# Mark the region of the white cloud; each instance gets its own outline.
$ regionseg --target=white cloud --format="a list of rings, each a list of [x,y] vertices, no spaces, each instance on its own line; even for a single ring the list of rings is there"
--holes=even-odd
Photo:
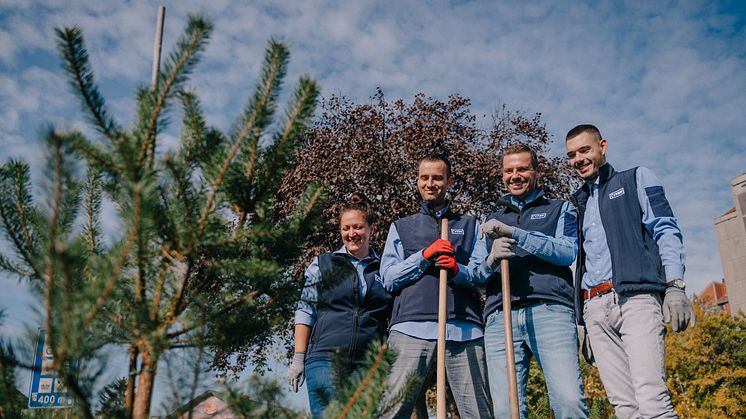
[[[340,93],[365,102],[379,84],[389,98],[410,98],[419,91],[442,98],[455,91],[471,98],[476,115],[488,113],[496,102],[530,112],[542,112],[550,132],[558,139],[554,152],[561,155],[563,133],[578,122],[596,122],[611,142],[610,159],[619,169],[646,164],[661,176],[683,228],[689,250],[688,269],[694,290],[721,276],[711,221],[732,205],[727,181],[746,169],[743,162],[746,100],[746,37],[737,14],[706,2],[665,5],[657,3],[576,3],[567,8],[554,2],[467,2],[327,1],[283,2],[263,1],[247,4],[227,0],[203,1],[167,2],[164,54],[171,50],[190,12],[202,12],[214,18],[215,31],[190,85],[200,94],[209,122],[227,130],[245,104],[253,88],[265,43],[271,35],[290,43],[292,56],[286,86],[286,96],[299,75],[307,72],[320,80],[325,94]],[[42,55],[55,62],[52,26],[77,24],[84,30],[94,69],[113,110],[131,120],[133,87],[149,80],[156,3],[57,1],[31,5],[26,2],[6,3],[0,52],[0,97],[14,105],[0,110],[0,134],[18,153],[28,149],[40,121],[82,120],[77,103],[68,92],[57,66],[29,62],[29,55]],[[176,141],[179,114],[175,115],[170,142]]]

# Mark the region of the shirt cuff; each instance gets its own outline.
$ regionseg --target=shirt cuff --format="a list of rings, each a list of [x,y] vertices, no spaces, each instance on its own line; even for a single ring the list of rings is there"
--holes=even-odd
[[[431,263],[428,259],[425,259],[421,250],[414,255],[421,272],[427,270],[429,267]],[[410,258],[412,257],[411,255]]]
[[[468,267],[462,264],[458,264],[459,271],[456,276],[454,276],[451,280],[454,284],[471,286],[472,284],[468,280]]]
[[[304,324],[312,327],[315,322],[315,320],[311,315],[304,311],[300,310],[296,310],[295,315],[295,324]]]
[[[682,266],[674,265],[664,265],[664,269],[666,274],[666,278],[669,279],[683,279],[684,273],[684,269]]]
[[[516,241],[519,246],[519,247],[523,247],[528,236],[528,233],[524,230],[521,229],[515,226],[512,234],[512,238]]]

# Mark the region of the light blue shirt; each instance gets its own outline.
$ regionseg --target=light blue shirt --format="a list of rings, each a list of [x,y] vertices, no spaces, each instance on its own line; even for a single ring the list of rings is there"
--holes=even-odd
[[[318,300],[318,286],[321,282],[321,274],[318,262],[318,257],[315,257],[305,272],[305,283],[301,294],[301,298],[298,302],[295,314],[295,324],[305,324],[312,327],[316,320],[317,313],[316,309]],[[338,250],[333,253],[346,256],[356,269],[359,281],[360,299],[364,297],[367,291],[367,283],[364,276],[364,271],[370,262],[378,260],[378,257],[373,249],[370,249],[369,255],[361,260],[348,253],[346,247],[344,245]],[[376,275],[376,280],[382,283],[380,275]]]
[[[651,187],[663,187],[661,182],[649,168],[639,167],[636,171],[637,194],[642,213],[642,222],[657,244],[667,278],[678,279],[683,279],[685,267],[685,252],[682,235],[675,217],[660,216],[656,217],[645,189]],[[583,289],[590,289],[609,279],[613,278],[611,256],[599,210],[598,197],[598,177],[592,182],[588,183],[590,191],[583,220],[583,249],[585,253],[585,265],[586,271],[583,275],[582,284]]]
[[[401,239],[394,223],[392,223],[389,230],[381,261],[381,272],[384,288],[393,293],[418,281],[430,266],[432,262],[424,258],[421,251],[414,253],[407,258],[404,257],[404,251]],[[463,342],[483,337],[482,327],[472,322],[459,320],[448,320],[446,326],[446,340]],[[419,339],[437,340],[437,321],[407,321],[393,325],[390,329]],[[455,284],[475,288],[473,271],[487,255],[483,253],[472,252],[468,266],[459,264],[459,273],[450,280]],[[438,218],[447,210],[447,206],[436,213]],[[474,236],[475,240],[475,251],[478,227],[477,223]]]
[[[524,230],[518,227],[514,227],[512,238],[516,240],[516,245],[531,254],[551,264],[559,266],[570,266],[576,258],[578,249],[578,239],[575,234],[569,236],[565,234],[565,223],[567,218],[577,219],[576,209],[568,202],[564,202],[562,206],[555,230],[554,236],[547,235],[541,232]],[[523,207],[536,199],[538,194],[535,189],[525,200],[519,201],[511,196],[511,202],[515,205],[522,211]]]
[[[578,249],[578,238],[574,235],[565,235],[565,220],[569,217],[576,218],[576,209],[568,202],[564,202],[561,209],[554,236],[547,235],[541,232],[525,230],[515,226],[511,237],[516,241],[516,245],[525,251],[549,263],[559,266],[571,266],[576,257]],[[474,270],[475,282],[480,284],[485,283],[494,272],[499,271],[499,264],[493,268],[484,263]],[[510,202],[522,211],[524,206],[534,201],[538,197],[538,193],[535,189],[523,200],[519,200],[511,195]],[[483,261],[489,253],[486,238],[478,241],[479,255],[484,254]]]

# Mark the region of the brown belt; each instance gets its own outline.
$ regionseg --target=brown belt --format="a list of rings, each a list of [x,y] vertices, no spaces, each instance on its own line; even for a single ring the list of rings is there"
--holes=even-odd
[[[613,290],[613,283],[611,279],[610,279],[594,287],[589,290],[584,290],[583,293],[584,301],[599,295],[605,294]]]

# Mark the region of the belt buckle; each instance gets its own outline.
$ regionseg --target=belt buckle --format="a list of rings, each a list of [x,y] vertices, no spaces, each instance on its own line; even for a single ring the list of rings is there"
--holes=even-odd
[[[609,279],[595,286],[588,290],[584,290],[584,301],[589,300],[594,297],[598,296],[603,295],[613,290],[613,284],[608,284],[611,280]],[[601,287],[607,286],[608,285],[612,285],[609,289],[604,290],[600,290]]]

